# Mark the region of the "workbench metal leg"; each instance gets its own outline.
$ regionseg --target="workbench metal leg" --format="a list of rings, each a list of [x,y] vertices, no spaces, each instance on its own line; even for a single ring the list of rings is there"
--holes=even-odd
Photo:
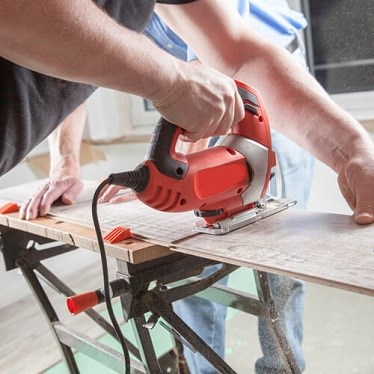
[[[137,342],[142,362],[144,366],[147,373],[152,374],[162,374],[162,371],[159,365],[155,351],[153,345],[151,337],[149,330],[145,327],[146,321],[144,315],[136,317],[130,319]]]
[[[74,356],[70,347],[65,345],[66,344],[61,343],[53,327],[53,323],[59,322],[58,317],[45,292],[38,280],[33,270],[29,266],[25,260],[19,258],[16,262],[17,265],[21,270],[29,286],[33,293],[35,298],[43,312],[48,321],[49,326],[59,346],[64,360],[71,374],[79,374],[79,370],[75,360]]]
[[[255,270],[254,273],[256,281],[259,299],[262,304],[266,312],[264,317],[269,324],[269,330],[272,335],[275,347],[276,347],[279,357],[281,358],[288,368],[288,373],[296,374],[300,374],[301,372],[292,350],[284,333],[284,330],[281,324],[278,313],[275,307],[269,282],[267,273]]]
[[[74,296],[76,293],[57,277],[47,268],[43,265],[39,263],[34,269],[42,276],[45,281],[53,287],[57,291],[68,297]],[[117,336],[114,329],[111,324],[104,319],[101,315],[92,309],[90,309],[84,312],[95,322],[100,326],[113,337],[117,340]]]
[[[155,314],[162,317],[180,337],[183,341],[202,355],[208,361],[221,373],[235,374],[235,371],[203,341],[172,309],[169,305],[152,293],[147,294],[147,300]]]

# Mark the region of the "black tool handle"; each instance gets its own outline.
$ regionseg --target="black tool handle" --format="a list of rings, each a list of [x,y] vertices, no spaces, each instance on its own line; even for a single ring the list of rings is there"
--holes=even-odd
[[[153,161],[159,171],[165,175],[178,179],[182,179],[187,172],[188,168],[188,164],[176,158],[175,148],[178,138],[182,133],[182,129],[166,120],[165,118],[161,117],[153,132],[148,149],[146,159]]]

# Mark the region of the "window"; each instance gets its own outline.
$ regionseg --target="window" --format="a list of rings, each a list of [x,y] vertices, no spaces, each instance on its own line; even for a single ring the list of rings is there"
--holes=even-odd
[[[307,52],[309,65],[316,78],[337,103],[349,111],[359,119],[374,119],[374,0],[302,0],[303,10],[308,19],[309,26],[306,32],[306,38]]]

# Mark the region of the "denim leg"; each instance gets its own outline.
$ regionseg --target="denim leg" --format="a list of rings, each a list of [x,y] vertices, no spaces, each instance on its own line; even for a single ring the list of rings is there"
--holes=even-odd
[[[286,198],[292,198],[297,200],[296,208],[301,209],[305,209],[308,201],[313,174],[314,166],[314,157],[290,140],[281,134],[272,130],[271,129],[272,142],[273,148],[277,155],[277,161],[280,168],[282,183],[282,196]],[[271,191],[275,186],[275,181],[271,180]]]
[[[173,303],[174,311],[183,319],[185,323],[197,333],[220,357],[224,358],[225,323],[227,307],[195,296],[191,296]],[[185,347],[184,352],[191,374],[215,374],[217,371],[213,367],[206,359],[196,352],[196,353]],[[201,275],[202,279],[220,268],[220,265],[215,265],[206,268]],[[228,276],[216,283],[226,285]]]
[[[280,321],[289,344],[295,356],[296,361],[301,371],[305,369],[305,364],[301,345],[303,336],[304,287],[303,282],[283,276],[272,274],[268,274],[269,281],[275,306],[279,314]],[[277,153],[278,162],[281,170],[282,180],[282,196],[288,198],[295,198],[298,202],[296,207],[300,209],[305,209],[308,199],[313,171],[314,159],[304,150],[282,135],[273,131],[272,134],[273,148]],[[255,364],[256,374],[282,374],[287,372],[277,353],[267,324],[264,319],[259,318],[259,335],[263,356]]]
[[[308,153],[284,136],[273,131],[272,135],[273,147],[277,154],[282,176],[282,196],[296,199],[298,208],[304,209],[307,203],[313,171],[314,159]],[[303,282],[282,276],[269,274],[269,280],[275,302],[286,336],[293,351],[299,367],[303,370],[305,365],[301,345],[303,330],[303,308],[304,292]],[[225,323],[226,307],[193,296],[174,303],[174,308],[177,314],[219,355],[224,358]],[[284,373],[285,369],[275,350],[268,328],[263,320],[259,319],[259,337],[264,356],[256,362],[256,373]],[[186,348],[185,356],[192,374],[215,374],[216,370],[202,357]],[[206,269],[202,275],[207,277],[217,266]],[[227,277],[220,281],[227,284]]]
[[[303,336],[303,321],[304,299],[304,285],[302,281],[296,280],[286,277],[272,274],[268,274],[269,283],[272,290],[274,303],[279,315],[280,321],[289,344],[293,351],[297,364],[302,372],[305,368],[305,364],[301,345]],[[287,371],[279,357],[272,339],[268,324],[265,319],[259,317],[259,331],[260,343],[264,356],[257,361],[255,366],[256,370],[256,374],[286,374]]]

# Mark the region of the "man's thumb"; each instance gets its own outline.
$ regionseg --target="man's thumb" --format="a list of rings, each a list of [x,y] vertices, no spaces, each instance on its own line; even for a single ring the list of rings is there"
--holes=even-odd
[[[356,223],[364,225],[369,224],[374,222],[374,208],[370,209],[367,207],[357,206],[354,212],[354,216]]]

